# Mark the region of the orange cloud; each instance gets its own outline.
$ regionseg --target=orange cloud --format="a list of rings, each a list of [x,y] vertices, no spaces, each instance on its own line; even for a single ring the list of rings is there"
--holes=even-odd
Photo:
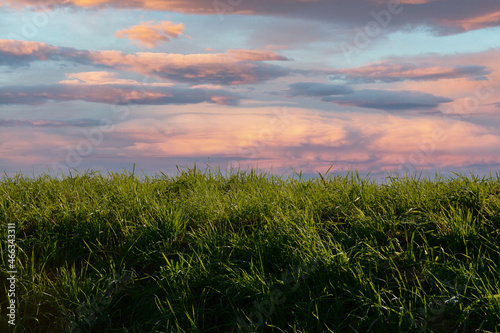
[[[115,35],[118,38],[127,38],[137,45],[149,48],[152,48],[164,42],[168,42],[173,38],[177,38],[183,34],[184,28],[184,24],[175,24],[169,21],[164,21],[154,24],[154,21],[147,21],[135,26],[130,27],[130,28],[118,31]]]
[[[230,1],[226,6],[215,3],[211,0],[115,0],[6,0],[5,2],[14,7],[31,6],[40,8],[61,5],[68,6],[87,7],[112,6],[120,8],[140,8],[149,10],[168,11],[175,11],[189,13],[216,13],[218,8],[229,12],[244,13],[250,14],[256,11],[250,4],[238,3],[233,4]],[[275,2],[277,6],[283,6],[296,3],[307,5],[311,3],[322,4],[329,1],[321,0],[280,0]],[[399,0],[399,4],[408,4],[419,5],[434,2],[440,0]],[[262,7],[263,4],[273,8],[273,4],[266,0],[257,0],[253,2],[259,7]],[[381,4],[386,5],[388,0],[366,0],[367,3]],[[260,8],[262,10],[266,8]]]
[[[497,27],[500,23],[500,11],[496,12],[490,13],[487,14],[473,17],[469,17],[460,19],[446,19],[440,20],[440,23],[444,24],[444,25],[453,27],[458,28],[464,31],[468,31],[481,29],[491,27]]]
[[[421,4],[432,3],[430,2],[441,1],[439,0],[400,0],[398,1],[402,4],[415,4],[413,5]]]
[[[6,0],[5,3],[15,8],[22,8],[28,6],[39,8],[51,8],[59,6],[92,7],[99,7],[110,6],[118,8],[137,8],[149,10],[166,11],[175,11],[189,13],[216,13],[216,7],[212,0],[192,0],[188,1],[176,0]],[[303,0],[286,0],[283,2],[306,2]],[[238,6],[231,6],[233,9]]]

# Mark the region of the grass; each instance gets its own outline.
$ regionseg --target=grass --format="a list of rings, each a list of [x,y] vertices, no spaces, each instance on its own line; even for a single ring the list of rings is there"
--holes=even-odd
[[[177,176],[136,177],[133,173],[109,174],[90,172],[59,177],[42,176],[29,178],[21,175],[3,178],[0,183],[1,240],[7,239],[6,223],[16,223],[17,315],[15,328],[7,325],[7,293],[0,293],[1,314],[0,331],[31,332],[494,332],[500,331],[500,175],[485,177],[457,175],[451,178],[422,179],[416,176],[390,177],[381,184],[353,173],[344,176],[331,174],[305,180],[297,173],[287,178],[251,171],[234,171],[229,174],[192,168],[180,170]],[[7,292],[7,241],[2,241],[0,281]]]

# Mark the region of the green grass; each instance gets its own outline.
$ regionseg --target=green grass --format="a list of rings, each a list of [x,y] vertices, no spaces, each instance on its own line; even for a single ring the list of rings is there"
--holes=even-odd
[[[500,175],[485,178],[459,175],[449,178],[422,179],[414,176],[392,177],[381,183],[351,173],[345,176],[329,174],[313,179],[302,179],[299,173],[287,178],[250,171],[234,171],[228,175],[194,168],[180,171],[177,176],[136,177],[132,174],[103,174],[95,172],[58,177],[27,177],[23,176],[5,177],[0,182],[0,208],[2,261],[0,279],[5,292],[7,288],[7,223],[15,223],[17,235],[17,290],[18,314],[15,329],[7,324],[7,295],[0,292],[0,332],[33,332],[413,332],[500,332]]]

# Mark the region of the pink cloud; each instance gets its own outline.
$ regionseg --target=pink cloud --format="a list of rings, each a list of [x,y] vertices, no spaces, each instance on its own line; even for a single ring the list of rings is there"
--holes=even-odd
[[[462,121],[451,123],[441,117],[404,117],[375,114],[335,114],[327,115],[315,111],[296,108],[287,108],[286,122],[273,126],[276,117],[272,109],[264,108],[249,109],[244,114],[239,110],[228,109],[224,114],[215,114],[209,109],[204,107],[181,114],[176,114],[163,120],[153,119],[133,120],[117,125],[116,133],[119,137],[128,138],[130,142],[124,150],[124,155],[136,158],[151,159],[173,157],[198,157],[202,156],[223,157],[238,161],[244,166],[272,167],[276,170],[294,168],[307,170],[327,168],[334,163],[334,171],[356,170],[382,172],[389,170],[396,171],[411,159],[416,169],[448,168],[458,168],[482,162],[489,163],[500,163],[500,137],[495,128],[477,125]]]
[[[382,114],[336,113],[325,114],[318,111],[290,107],[277,118],[275,109],[269,107],[240,109],[228,107],[222,112],[217,112],[206,103],[194,106],[172,106],[170,113],[158,113],[153,110],[149,119],[147,110],[141,119],[130,119],[115,125],[113,131],[106,134],[103,142],[88,159],[99,165],[104,152],[109,155],[109,163],[139,162],[163,168],[165,159],[170,158],[181,161],[186,158],[199,159],[209,156],[220,161],[238,160],[243,168],[248,166],[272,169],[276,172],[289,171],[291,166],[296,169],[324,171],[333,164],[333,172],[355,169],[380,173],[399,170],[410,161],[416,169],[427,170],[439,168],[450,169],[472,166],[476,164],[493,165],[500,162],[500,137],[494,123],[484,126],[461,121],[451,123],[442,117],[402,117]],[[56,134],[51,128],[52,135],[45,133],[43,126],[34,131],[32,127],[3,128],[0,134],[0,160],[5,165],[30,165],[63,161],[66,155],[65,146],[78,144],[81,135]]]
[[[289,70],[279,66],[266,63],[268,61],[288,61],[286,57],[279,55],[272,51],[258,50],[229,50],[225,53],[193,54],[186,54],[140,52],[132,54],[126,54],[120,51],[111,50],[105,51],[95,51],[79,50],[72,48],[61,48],[42,43],[10,40],[0,40],[0,63],[12,66],[28,64],[33,61],[40,60],[63,60],[81,63],[91,63],[117,69],[165,79],[196,84],[210,83],[214,84],[231,85],[249,84],[278,78],[289,74]]]
[[[392,57],[379,62],[359,67],[335,70],[331,78],[353,84],[362,84],[369,88],[374,87],[379,88],[382,83],[389,90],[399,91],[406,90],[446,97],[455,101],[439,105],[440,111],[463,109],[463,113],[488,113],[497,112],[493,104],[500,102],[500,65],[497,59],[500,57],[500,50],[490,49],[490,50],[478,53],[445,55],[429,54],[410,57]]]
[[[132,54],[125,54],[119,51],[107,51],[91,52],[89,58],[93,63],[105,65],[109,67],[177,81],[182,81],[192,83],[210,83],[228,85],[250,84],[277,78],[288,74],[288,70],[281,67],[263,63],[263,61],[283,61],[288,59],[271,51],[245,50],[230,50],[226,53],[194,54],[185,55],[181,54],[151,53],[143,52]]]
[[[63,80],[58,83],[65,84],[75,84],[98,85],[124,85],[141,86],[166,87],[170,87],[174,85],[172,83],[160,82],[148,83],[150,82],[139,82],[135,80],[129,79],[121,79],[117,78],[118,74],[110,72],[104,71],[94,71],[90,72],[70,73],[64,75],[70,80]]]
[[[8,40],[0,39],[0,65],[5,65],[13,67],[23,66],[28,64],[33,61],[41,60],[42,61],[59,59],[61,53],[66,52],[69,48],[63,51],[61,48],[43,43],[28,41]]]
[[[450,78],[445,81],[440,80],[420,81],[404,81],[398,83],[398,89],[418,90],[424,92],[436,94],[454,99],[475,98],[479,99],[481,105],[478,111],[481,111],[485,105],[496,102],[500,102],[500,63],[497,61],[500,56],[500,50],[492,49],[484,52],[472,54],[459,54],[442,56],[434,55],[428,55],[412,58],[411,61],[417,64],[422,63],[431,63],[436,66],[443,67],[443,66],[459,68],[462,67],[468,67],[472,64],[480,64],[488,69],[488,74],[482,75],[475,80],[470,80],[475,76],[466,76]],[[398,58],[387,60],[397,62]]]
[[[239,61],[285,61],[289,60],[288,58],[280,55],[272,51],[262,50],[235,50],[231,49],[227,51],[227,55],[231,58],[233,58]],[[220,53],[219,56],[223,56]]]
[[[63,135],[43,132],[42,130],[33,130],[33,128],[26,128],[24,129],[17,127],[11,128],[2,128],[0,135],[0,164],[17,166],[26,165],[48,164],[53,162],[57,155],[53,152],[61,150],[65,146],[77,140],[75,139],[69,139]]]
[[[382,61],[359,67],[332,71],[333,73],[333,78],[345,80],[354,83],[362,83],[383,82],[387,83],[401,81],[428,81],[458,78],[465,78],[475,80],[490,73],[485,66],[471,65],[464,66],[436,65],[432,64],[432,60],[428,59],[431,61],[424,63],[415,63],[407,62]]]
[[[282,147],[299,147],[303,144],[329,144],[333,147],[339,144],[345,138],[346,132],[342,127],[343,122],[339,121],[335,124],[327,123],[316,123],[315,112],[305,113],[299,109],[286,109],[280,118],[274,115],[274,109],[267,108],[259,109],[253,109],[243,113],[239,110],[229,109],[225,113],[214,114],[212,110],[198,108],[191,112],[170,116],[162,121],[153,119],[137,121],[133,120],[117,125],[117,133],[121,133],[125,138],[132,134],[134,144],[126,148],[127,154],[138,156],[156,157],[191,156],[223,156],[228,157],[240,155],[242,158],[267,156],[267,152],[277,151]],[[295,114],[299,110],[304,114]]]
[[[152,48],[162,43],[170,41],[173,38],[177,38],[183,34],[184,28],[184,24],[175,24],[169,21],[164,21],[154,24],[154,21],[148,21],[117,32],[115,36],[119,38],[127,38],[137,45],[148,48]]]
[[[500,11],[496,11],[498,12],[489,13],[477,16],[458,19],[443,19],[439,21],[442,25],[453,27],[463,31],[468,31],[481,29],[491,27],[495,27],[500,25]]]
[[[47,56],[59,50],[59,48],[54,46],[49,45],[44,43],[29,41],[6,40],[0,39],[0,51],[3,53],[12,55],[17,56],[26,55],[30,55],[37,58],[37,59],[46,60]]]

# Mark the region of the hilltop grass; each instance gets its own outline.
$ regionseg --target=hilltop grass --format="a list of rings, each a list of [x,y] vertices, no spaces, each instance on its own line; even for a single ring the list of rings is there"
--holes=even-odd
[[[322,175],[314,179],[302,179],[298,173],[286,178],[250,171],[235,171],[227,175],[193,168],[178,172],[177,176],[138,177],[128,174],[90,172],[56,178],[46,175],[31,178],[23,176],[6,177],[0,181],[1,262],[0,281],[7,290],[7,222],[16,224],[17,270],[16,300],[19,312],[15,329],[7,323],[6,309],[8,301],[5,291],[0,294],[1,313],[0,332],[404,332],[500,332],[500,175],[485,178],[459,175],[449,178],[421,179],[415,176],[391,177],[381,184],[352,173],[345,175]]]

